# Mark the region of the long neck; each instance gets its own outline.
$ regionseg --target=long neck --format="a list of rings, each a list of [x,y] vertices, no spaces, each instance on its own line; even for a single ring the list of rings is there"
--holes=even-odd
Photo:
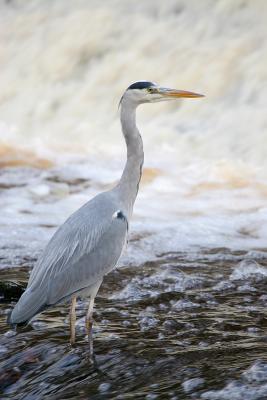
[[[123,173],[117,187],[119,192],[120,198],[128,213],[131,215],[134,202],[138,193],[139,183],[141,178],[143,161],[144,161],[143,144],[142,139],[136,125],[136,106],[127,102],[122,101],[121,110],[121,125],[127,148],[127,161],[123,171]]]

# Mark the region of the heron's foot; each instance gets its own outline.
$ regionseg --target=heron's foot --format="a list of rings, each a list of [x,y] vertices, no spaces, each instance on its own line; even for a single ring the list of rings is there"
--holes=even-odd
[[[88,353],[87,355],[87,359],[90,364],[95,368],[97,368],[98,367],[96,359],[95,354],[92,354]]]

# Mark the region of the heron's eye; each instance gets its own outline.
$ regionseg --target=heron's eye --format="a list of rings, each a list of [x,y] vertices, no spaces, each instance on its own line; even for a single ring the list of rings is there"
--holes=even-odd
[[[153,93],[153,88],[147,88],[148,93]]]

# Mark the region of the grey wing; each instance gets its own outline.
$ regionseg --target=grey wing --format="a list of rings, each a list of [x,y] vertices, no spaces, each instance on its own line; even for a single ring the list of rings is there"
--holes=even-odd
[[[62,265],[58,268],[54,269],[48,291],[48,304],[54,304],[74,293],[89,287],[100,280],[102,280],[104,275],[112,270],[116,266],[124,247],[128,226],[127,221],[125,217],[117,217],[118,211],[113,212],[115,213],[109,215],[109,224],[105,225],[105,228],[102,227],[101,232],[94,244],[90,249],[75,250],[82,255],[74,261],[69,260],[67,265]]]
[[[53,304],[88,286],[93,285],[115,266],[122,252],[127,234],[128,224],[125,216],[118,208],[117,203],[107,192],[97,196],[72,215],[56,232],[48,244],[42,256],[32,271],[27,288],[11,314],[10,321],[14,323],[22,322],[33,317],[43,306]]]

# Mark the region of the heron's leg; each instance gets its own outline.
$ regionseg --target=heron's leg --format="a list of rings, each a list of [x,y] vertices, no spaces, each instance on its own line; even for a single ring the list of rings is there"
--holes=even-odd
[[[72,346],[75,342],[75,330],[76,314],[75,310],[76,306],[76,296],[75,296],[71,298],[70,315],[70,343]]]
[[[86,316],[85,323],[86,327],[86,331],[88,336],[89,347],[90,355],[93,356],[93,329],[92,331],[93,325],[93,315],[94,297],[92,296],[90,296],[89,304]]]

